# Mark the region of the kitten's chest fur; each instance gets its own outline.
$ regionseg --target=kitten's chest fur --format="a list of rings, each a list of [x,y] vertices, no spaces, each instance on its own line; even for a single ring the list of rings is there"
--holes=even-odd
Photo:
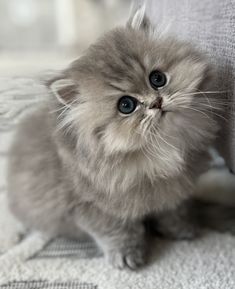
[[[67,166],[73,171],[71,174],[74,185],[74,192],[78,202],[82,200],[92,203],[108,213],[124,218],[138,218],[153,212],[162,210],[174,206],[188,194],[192,186],[192,181],[191,177],[176,170],[177,164],[172,164],[173,171],[168,172],[168,177],[161,175],[161,168],[160,164],[146,159],[143,155],[135,154],[123,157],[119,156],[108,158],[101,154],[89,157],[78,155],[76,165],[74,156],[70,158],[71,165]],[[173,156],[172,161],[176,161]]]

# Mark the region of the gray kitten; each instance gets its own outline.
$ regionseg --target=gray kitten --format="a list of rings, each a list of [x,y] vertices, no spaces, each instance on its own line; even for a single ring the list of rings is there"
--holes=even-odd
[[[189,44],[155,33],[142,7],[131,17],[126,26],[112,30],[88,49],[83,56],[76,61],[58,77],[47,83],[51,92],[46,101],[20,123],[10,153],[8,181],[9,187],[9,203],[13,212],[27,227],[41,230],[52,235],[65,235],[75,237],[85,232],[94,238],[112,264],[119,268],[128,267],[134,269],[145,263],[146,240],[143,222],[147,215],[157,214],[174,208],[193,193],[195,180],[207,167],[207,148],[215,137],[218,127],[213,117],[213,108],[217,103],[213,94],[206,94],[210,89],[213,75],[205,57]]]

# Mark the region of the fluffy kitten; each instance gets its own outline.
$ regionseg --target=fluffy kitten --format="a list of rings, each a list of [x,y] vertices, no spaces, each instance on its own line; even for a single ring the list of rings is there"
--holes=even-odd
[[[35,112],[25,118],[19,126],[10,153],[8,182],[9,186],[9,203],[14,214],[30,228],[38,229],[50,234],[76,236],[84,232],[93,237],[104,252],[109,261],[117,268],[128,267],[134,269],[145,262],[145,234],[143,219],[150,214],[160,213],[174,207],[192,194],[195,181],[200,173],[207,168],[207,149],[217,133],[217,125],[213,117],[214,94],[203,94],[211,87],[212,72],[204,56],[187,43],[181,42],[171,37],[161,36],[154,32],[142,7],[131,17],[126,26],[112,30],[94,44],[59,77],[50,81],[48,85],[51,91],[50,95],[44,104],[35,108]]]

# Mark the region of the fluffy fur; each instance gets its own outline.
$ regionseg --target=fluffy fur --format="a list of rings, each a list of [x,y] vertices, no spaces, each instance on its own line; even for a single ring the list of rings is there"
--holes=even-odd
[[[207,148],[215,137],[218,128],[213,116],[218,103],[211,89],[213,75],[205,57],[190,45],[170,37],[159,35],[153,30],[149,21],[141,9],[135,13],[126,26],[112,30],[94,44],[59,77],[50,81],[48,85],[51,92],[45,103],[35,108],[35,112],[27,116],[19,126],[10,153],[8,181],[9,187],[9,203],[14,214],[30,228],[38,229],[53,235],[64,234],[71,236],[77,236],[83,232],[92,236],[100,246],[111,263],[118,268],[126,266],[134,269],[145,262],[145,235],[142,220],[150,214],[161,213],[165,210],[173,208],[193,193],[195,181],[200,173],[207,168]],[[138,99],[140,104],[135,112],[130,115],[121,115],[117,109],[117,101],[124,95],[129,95]],[[165,72],[168,78],[168,84],[157,92],[149,84],[149,75],[154,68]],[[163,99],[163,112],[157,109],[149,109],[150,103],[160,95]]]

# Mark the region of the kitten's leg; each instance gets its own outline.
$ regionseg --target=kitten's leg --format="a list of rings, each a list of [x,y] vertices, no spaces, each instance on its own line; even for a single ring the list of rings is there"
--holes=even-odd
[[[195,221],[190,211],[191,207],[191,202],[185,201],[179,206],[173,210],[164,211],[164,212],[150,217],[146,219],[145,224],[150,233],[157,234],[166,238],[180,240],[190,240],[195,238],[199,235],[200,231],[199,225]]]
[[[145,256],[146,246],[145,231],[143,223],[138,221],[132,222],[119,220],[105,214],[99,209],[89,204],[85,204],[80,206],[75,211],[75,220],[78,226],[93,237],[104,252],[105,255],[109,262],[115,267],[120,269],[127,267],[134,270],[145,263]]]
[[[208,202],[203,200],[197,199],[192,199],[190,207],[190,213],[194,222],[198,224],[201,228],[207,228],[215,231],[222,232],[230,233],[235,235],[235,206],[232,204],[231,206],[220,203],[212,202]]]
[[[175,210],[167,211],[158,215],[150,217],[145,221],[146,225],[150,232],[159,234],[166,238],[177,239],[192,239],[198,236],[202,230],[206,228],[221,232],[227,232],[235,235],[235,206],[227,206],[222,204],[202,201],[193,198],[189,200],[184,202],[178,207]]]

